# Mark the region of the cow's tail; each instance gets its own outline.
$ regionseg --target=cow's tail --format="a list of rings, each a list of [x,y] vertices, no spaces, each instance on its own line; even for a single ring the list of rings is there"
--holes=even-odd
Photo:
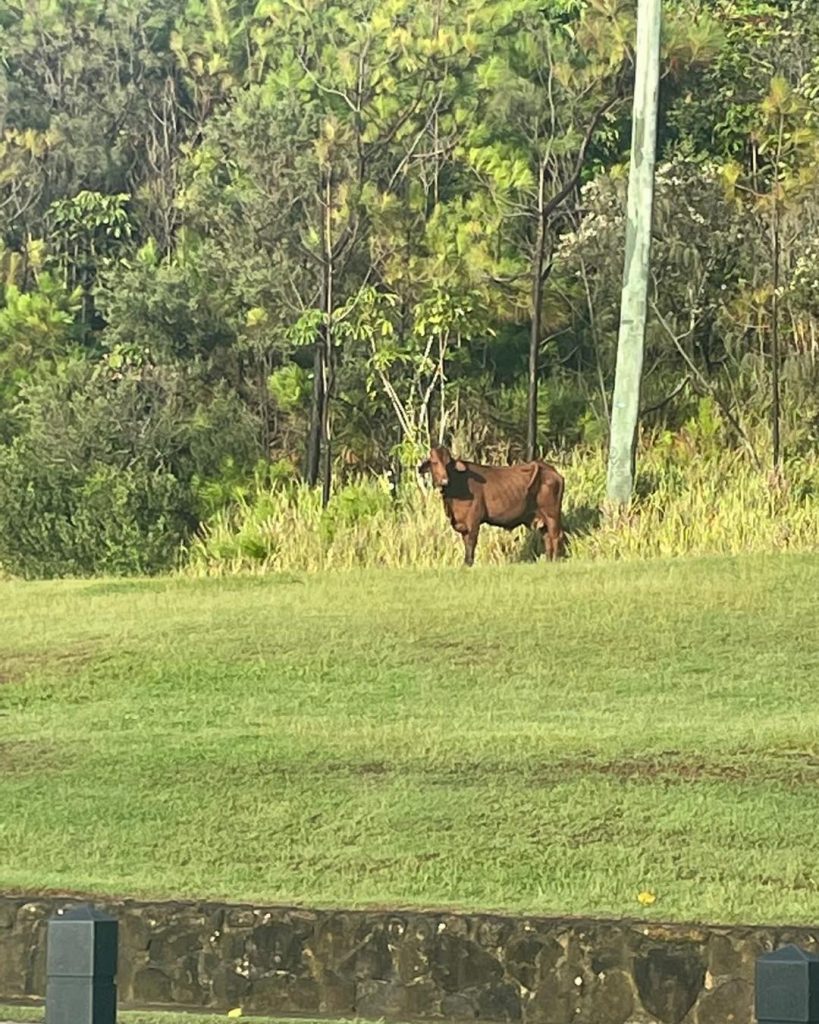
[[[557,479],[557,485],[556,494],[558,511],[562,510],[563,499],[565,483],[564,477],[559,472],[555,471]]]
[[[558,514],[562,508],[565,480],[561,473],[552,465],[540,460],[537,463],[537,475],[543,470],[551,478],[552,490],[556,503]],[[533,483],[536,476],[532,476]]]

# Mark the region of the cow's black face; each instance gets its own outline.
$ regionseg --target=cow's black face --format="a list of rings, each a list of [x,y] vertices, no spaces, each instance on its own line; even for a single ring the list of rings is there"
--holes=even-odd
[[[432,477],[433,486],[443,491],[450,485],[453,476],[466,471],[466,465],[460,460],[454,459],[448,448],[441,446],[436,446],[430,449],[429,457],[419,465],[418,470],[421,473],[429,472]]]
[[[436,446],[431,449],[427,462],[432,478],[433,486],[442,490],[447,487],[449,483],[450,469],[452,465],[452,458],[451,454],[447,448]]]

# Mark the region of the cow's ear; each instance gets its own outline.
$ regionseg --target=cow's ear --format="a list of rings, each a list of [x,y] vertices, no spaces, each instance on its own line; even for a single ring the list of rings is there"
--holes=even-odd
[[[461,459],[455,460],[455,465],[456,469],[460,472],[466,472],[467,467],[465,463]]]
[[[422,474],[428,472],[431,467],[430,459],[426,459],[418,465],[418,472]]]

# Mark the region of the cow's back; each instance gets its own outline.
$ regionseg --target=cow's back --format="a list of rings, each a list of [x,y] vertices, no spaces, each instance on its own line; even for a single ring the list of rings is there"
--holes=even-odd
[[[484,521],[489,525],[511,528],[515,526],[531,523],[537,504],[537,494],[536,477],[540,471],[536,463],[499,467],[491,467],[469,464],[470,489],[483,505]]]

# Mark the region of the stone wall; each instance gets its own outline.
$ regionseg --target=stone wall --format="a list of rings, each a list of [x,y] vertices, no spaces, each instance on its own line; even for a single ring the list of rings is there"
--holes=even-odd
[[[248,1013],[468,1020],[544,1024],[752,1024],[754,963],[759,954],[790,942],[819,953],[815,933],[805,929],[663,925],[626,921],[559,919],[437,912],[339,911],[179,902],[93,901],[120,920],[119,998],[122,1005],[225,1009],[240,1006]],[[0,895],[0,1001],[44,995],[46,921],[59,910],[80,901],[74,899],[21,897]]]

